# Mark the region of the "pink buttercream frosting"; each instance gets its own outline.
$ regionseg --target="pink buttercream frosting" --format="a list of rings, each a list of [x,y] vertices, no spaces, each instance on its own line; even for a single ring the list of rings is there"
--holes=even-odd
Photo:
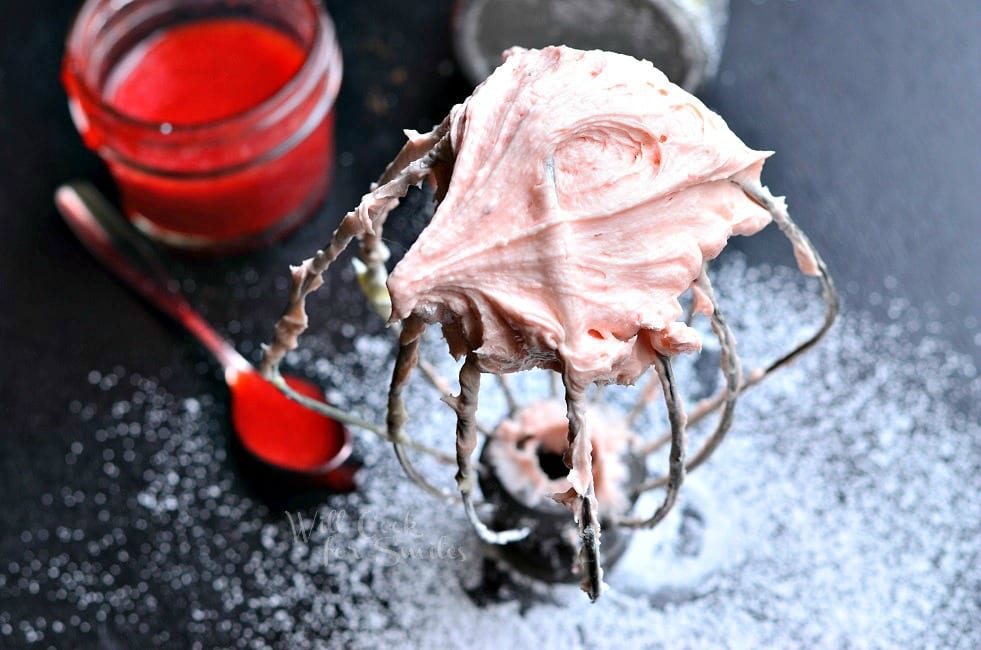
[[[652,363],[654,352],[671,355],[700,349],[699,334],[679,320],[682,312],[679,300],[700,273],[703,263],[719,255],[731,235],[752,235],[770,223],[770,215],[732,181],[757,183],[767,153],[752,150],[730,131],[723,119],[669,80],[650,63],[615,53],[551,47],[540,50],[511,49],[502,65],[463,103],[452,108],[449,133],[455,158],[447,187],[430,223],[389,277],[394,320],[416,314],[429,323],[439,322],[454,355],[475,349],[482,371],[504,374],[537,366],[563,372],[571,385],[582,388],[593,382],[632,383]]]
[[[497,426],[487,448],[488,457],[501,481],[515,498],[532,508],[572,487],[569,477],[550,478],[540,466],[539,453],[562,454],[567,446],[568,423],[564,405],[556,400],[533,403],[512,416],[505,419]],[[624,460],[631,442],[637,437],[621,418],[601,410],[588,417],[586,426],[591,438],[592,469],[597,500],[603,512],[625,513],[631,504],[625,489],[629,472]]]

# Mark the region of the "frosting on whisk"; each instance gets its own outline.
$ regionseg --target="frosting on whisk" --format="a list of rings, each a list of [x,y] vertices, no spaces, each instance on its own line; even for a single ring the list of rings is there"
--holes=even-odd
[[[730,131],[724,121],[693,96],[674,85],[650,63],[614,53],[551,47],[540,50],[510,49],[503,64],[469,99],[451,111],[449,133],[455,156],[451,180],[430,224],[388,278],[395,320],[415,314],[428,322],[440,322],[452,350],[458,357],[473,349],[484,372],[506,373],[538,366],[560,371],[580,388],[595,382],[631,383],[653,363],[654,353],[675,354],[700,348],[698,333],[678,320],[682,312],[678,298],[693,285],[705,262],[717,256],[732,234],[751,235],[770,223],[770,214],[729,180],[736,177],[757,183],[766,153],[751,150]]]
[[[618,54],[551,47],[540,50],[511,49],[501,67],[429,133],[406,132],[409,140],[359,205],[345,216],[329,244],[293,270],[293,291],[272,343],[265,349],[262,370],[275,381],[280,361],[306,327],[305,297],[323,284],[322,273],[355,238],[362,241],[358,279],[376,310],[389,320],[399,337],[384,429],[349,416],[345,421],[386,434],[408,476],[432,495],[451,497],[420,474],[405,449],[412,447],[446,462],[446,455],[413,441],[407,434],[404,392],[414,368],[419,367],[456,414],[456,481],[465,511],[479,537],[490,544],[512,544],[528,534],[528,527],[493,532],[481,519],[472,498],[477,476],[471,458],[482,432],[476,416],[482,374],[499,375],[540,367],[562,375],[566,429],[562,463],[569,472],[552,498],[570,509],[578,526],[581,587],[595,600],[602,593],[600,507],[617,527],[653,527],[674,507],[686,474],[710,457],[730,428],[738,395],[813,346],[833,324],[838,308],[837,294],[822,259],[787,214],[786,204],[759,183],[765,153],[751,150],[730,131],[724,121],[646,62]],[[793,245],[802,272],[819,277],[827,309],[824,321],[815,334],[765,367],[743,376],[734,338],[716,301],[707,268],[733,235],[753,235],[773,220]],[[631,487],[629,496],[664,487],[662,504],[648,517],[632,517],[601,495],[593,462],[594,437],[609,436],[610,428],[588,426],[586,390],[592,384],[630,384],[652,366],[653,378],[624,422],[627,427],[661,386],[671,431],[629,451],[636,460],[669,443],[668,471]],[[700,337],[682,316],[681,296],[690,290],[693,311],[706,315],[719,342],[723,387],[686,416],[671,358],[701,348]],[[433,180],[439,204],[430,223],[388,277],[382,233],[387,216],[412,185]],[[452,354],[461,359],[458,394],[419,357],[420,340],[428,324],[440,324]],[[687,455],[687,424],[717,411],[718,423],[690,459]],[[512,397],[511,416],[520,413]]]

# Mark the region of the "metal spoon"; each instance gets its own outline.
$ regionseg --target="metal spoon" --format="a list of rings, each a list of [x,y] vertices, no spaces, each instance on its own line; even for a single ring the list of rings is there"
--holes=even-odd
[[[358,467],[349,460],[352,448],[350,433],[340,422],[309,410],[284,396],[263,378],[252,365],[212,328],[179,291],[176,281],[168,274],[157,249],[131,226],[96,188],[85,182],[72,182],[58,188],[53,199],[65,221],[91,254],[118,278],[158,309],[172,318],[196,338],[222,366],[231,397],[232,418],[238,441],[247,453],[262,466],[284,481],[300,478],[303,485],[315,485],[341,491],[354,489],[353,474]],[[325,460],[313,466],[290,461],[290,438],[301,430],[325,437],[304,441],[315,443]],[[295,377],[285,377],[286,381],[296,390],[321,402],[321,391],[315,385]]]

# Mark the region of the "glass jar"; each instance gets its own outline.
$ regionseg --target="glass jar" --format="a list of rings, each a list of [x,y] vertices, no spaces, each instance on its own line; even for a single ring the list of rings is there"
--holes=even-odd
[[[562,44],[582,50],[602,49],[617,52],[648,60],[664,72],[670,80],[693,93],[715,75],[720,60],[728,17],[728,0],[455,0],[453,16],[454,46],[463,71],[474,84],[480,83],[500,64],[502,52],[512,46],[535,48]]]
[[[68,35],[62,73],[72,117],[86,145],[102,157],[116,180],[125,214],[142,232],[172,247],[212,252],[252,250],[285,234],[311,216],[326,194],[333,168],[333,109],[342,74],[341,58],[332,23],[318,0],[88,0],[82,7]],[[261,85],[259,75],[274,68],[262,46],[267,41],[284,52],[295,49],[295,65],[284,79],[266,78],[263,83],[276,83],[266,95],[239,106],[227,103],[238,93],[243,102]],[[148,74],[142,88],[135,86],[128,103],[113,98],[136,74]],[[165,107],[169,84],[195,95]],[[215,69],[224,60],[229,68]],[[217,106],[209,115],[209,102]]]

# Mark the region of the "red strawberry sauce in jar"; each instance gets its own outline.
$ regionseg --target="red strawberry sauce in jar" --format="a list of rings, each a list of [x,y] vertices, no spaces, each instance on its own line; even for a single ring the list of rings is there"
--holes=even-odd
[[[330,20],[318,0],[88,0],[79,12],[68,38],[62,73],[72,115],[85,143],[105,160],[118,185],[125,214],[146,234],[173,247],[213,252],[239,251],[258,247],[280,237],[312,215],[326,193],[333,166],[333,108],[341,77],[341,58]]]

